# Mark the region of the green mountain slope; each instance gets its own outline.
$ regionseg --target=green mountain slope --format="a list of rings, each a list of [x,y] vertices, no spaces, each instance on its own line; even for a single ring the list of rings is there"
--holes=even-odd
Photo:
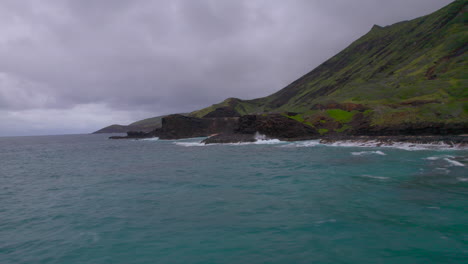
[[[313,126],[319,121],[324,122],[331,120],[342,123],[339,129],[346,131],[346,122],[351,122],[353,115],[360,112],[370,119],[373,125],[389,126],[403,123],[440,122],[468,122],[468,72],[467,57],[468,29],[467,0],[459,0],[430,15],[384,27],[374,26],[371,31],[353,43],[343,51],[281,90],[267,97],[251,100],[228,99],[221,103],[190,113],[194,116],[202,117],[219,108],[230,108],[241,114],[276,112],[282,113],[295,112],[300,114],[288,115],[292,118]]]
[[[94,132],[93,134],[110,133],[126,133],[129,131],[138,131],[149,132],[162,126],[162,118],[165,116],[156,116],[158,117],[154,117],[145,119],[132,123],[128,125],[119,125],[117,124],[111,125]]]

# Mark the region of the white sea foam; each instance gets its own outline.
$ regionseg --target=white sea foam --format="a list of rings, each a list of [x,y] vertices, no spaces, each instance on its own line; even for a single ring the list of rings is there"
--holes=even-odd
[[[266,139],[264,140],[259,140],[252,142],[247,142],[229,143],[223,143],[209,144],[212,145],[219,145],[236,146],[255,145],[271,145],[278,144],[282,144],[286,143],[277,139]]]
[[[331,143],[325,143],[325,145],[339,147],[367,147],[365,148],[374,147],[393,148],[407,150],[407,151],[428,150],[464,150],[468,147],[454,144],[454,145],[447,144],[442,142],[430,144],[420,144],[404,142],[382,142],[375,140],[344,140],[342,141],[338,141]]]
[[[256,141],[252,142],[248,142],[230,143],[219,143],[207,144],[200,142],[175,142],[173,143],[180,146],[189,147],[197,147],[222,145],[227,146],[235,146],[256,145],[271,145],[278,144],[282,144],[286,143],[277,139],[260,139],[263,137],[259,136]]]
[[[293,142],[284,146],[285,147],[314,147],[322,144],[320,142],[319,140],[308,140],[306,141],[299,141]]]
[[[380,176],[366,175],[361,175],[361,177],[370,178],[374,179],[385,180],[390,179],[387,177]]]
[[[174,142],[175,145],[186,147],[198,147],[209,146],[201,142]]]
[[[263,140],[258,140],[254,142],[251,143],[259,145],[267,144],[265,145],[273,144],[277,144],[286,143],[277,139],[265,139]]]
[[[465,167],[465,165],[459,162],[448,158],[444,158],[444,160],[448,162],[452,165],[454,166]]]
[[[159,137],[155,137],[151,138],[147,138],[141,140],[148,141],[158,141],[159,139]]]
[[[457,180],[461,182],[468,182],[468,178],[460,177],[458,177]]]
[[[425,158],[423,159],[428,160],[429,160],[433,161],[442,159],[447,158],[452,159],[456,157],[449,155],[441,155],[439,156],[433,156]]]
[[[385,156],[386,154],[384,152],[380,151],[362,151],[360,152],[351,152],[352,155],[356,156],[369,155],[373,155],[373,154]]]

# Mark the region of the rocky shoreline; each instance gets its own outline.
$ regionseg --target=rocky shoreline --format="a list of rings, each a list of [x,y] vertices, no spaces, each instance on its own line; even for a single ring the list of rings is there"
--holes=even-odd
[[[336,142],[351,141],[359,143],[372,142],[376,145],[391,145],[396,142],[419,144],[444,144],[450,146],[468,146],[468,140],[466,124],[455,124],[435,126],[431,124],[415,124],[413,129],[407,124],[398,128],[387,128],[369,127],[365,129],[362,125],[352,133],[331,133],[324,135],[320,134],[318,130],[310,126],[280,114],[264,114],[260,115],[246,115],[238,117],[197,118],[180,115],[171,115],[162,119],[162,127],[149,132],[137,131],[127,132],[127,136],[113,136],[109,139],[140,139],[156,137],[169,140],[200,137],[208,137],[201,143],[208,144],[239,143],[252,142],[264,139],[277,139],[281,141],[319,140],[325,144],[332,144]],[[447,127],[456,127],[456,129],[447,129]]]

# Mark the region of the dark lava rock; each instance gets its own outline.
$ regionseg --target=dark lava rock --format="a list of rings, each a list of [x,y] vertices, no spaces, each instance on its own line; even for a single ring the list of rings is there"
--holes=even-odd
[[[255,142],[257,133],[269,139],[278,139],[287,141],[298,140],[302,140],[318,138],[319,134],[314,128],[308,126],[279,114],[269,114],[267,115],[246,115],[239,118],[238,127],[233,133],[223,133],[209,138],[203,141],[205,144],[224,143]]]
[[[362,126],[360,130],[355,134],[358,135],[381,136],[406,136],[410,135],[419,136],[442,135],[460,135],[468,133],[468,123],[439,123],[421,122],[419,123],[404,123],[396,125],[390,126],[367,126],[369,127]]]
[[[138,131],[131,131],[127,132],[127,136],[112,136],[108,138],[110,139],[140,139],[157,137],[159,134],[159,129],[157,129],[150,132]]]
[[[210,137],[202,141],[202,143],[209,144],[230,143],[252,142],[256,142],[255,134],[238,134],[230,133],[228,134],[221,134]]]
[[[202,118],[190,117],[176,114],[168,116],[162,119],[162,127],[158,136],[162,139],[176,139],[198,137],[204,137],[219,133],[230,132],[232,133],[237,126],[239,118],[234,117],[228,118]]]
[[[320,135],[315,129],[311,127],[286,117],[279,114],[270,114],[266,115],[248,115],[242,116],[239,120],[239,126],[236,132],[242,134],[255,134],[256,132],[265,135],[269,138],[274,138],[282,140],[296,140],[316,138]]]

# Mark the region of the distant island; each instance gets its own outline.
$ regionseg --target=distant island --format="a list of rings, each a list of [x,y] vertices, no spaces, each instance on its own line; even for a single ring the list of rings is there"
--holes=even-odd
[[[126,126],[114,125],[102,129],[94,133],[127,133],[127,136],[110,138],[135,138],[158,137],[162,139],[174,139],[211,136],[204,143],[224,143],[254,141],[257,135],[284,140],[298,140],[322,138],[327,140],[372,137],[395,138],[402,140],[416,136],[427,136],[417,139],[424,141],[468,142],[463,135],[468,133],[468,66],[467,62],[468,34],[467,0],[458,0],[430,15],[384,27],[375,25],[367,34],[357,40],[344,50],[281,90],[269,96],[251,100],[229,98],[222,102],[187,114],[177,114],[146,119]]]

